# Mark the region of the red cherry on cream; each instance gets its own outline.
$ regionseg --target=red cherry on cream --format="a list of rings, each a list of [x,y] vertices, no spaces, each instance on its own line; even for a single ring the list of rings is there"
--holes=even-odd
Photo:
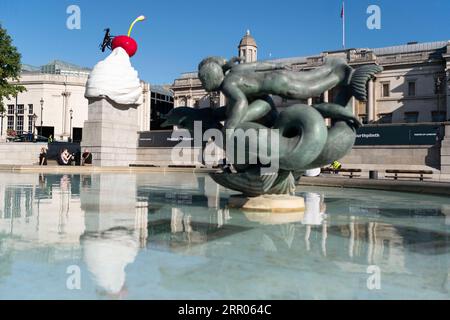
[[[119,47],[123,48],[127,53],[130,57],[134,56],[137,51],[138,47],[136,41],[132,38],[124,35],[120,35],[113,38],[112,43],[112,48],[113,50]]]

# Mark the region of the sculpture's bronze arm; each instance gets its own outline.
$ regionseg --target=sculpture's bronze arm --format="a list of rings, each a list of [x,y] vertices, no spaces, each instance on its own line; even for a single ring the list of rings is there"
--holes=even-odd
[[[225,65],[224,64],[222,68],[224,72],[224,73],[234,67],[235,67],[237,62],[242,62],[244,59],[240,57],[232,57]]]
[[[241,122],[245,114],[248,107],[248,101],[246,96],[238,86],[233,83],[228,83],[223,86],[222,91],[229,101],[228,105],[227,114],[227,120],[225,124],[225,129],[235,129]]]
[[[278,70],[291,70],[293,69],[289,66],[285,64],[280,63],[262,62],[258,62],[254,63],[248,63],[237,65],[233,67],[233,72],[249,72],[247,71],[254,72],[262,72]]]

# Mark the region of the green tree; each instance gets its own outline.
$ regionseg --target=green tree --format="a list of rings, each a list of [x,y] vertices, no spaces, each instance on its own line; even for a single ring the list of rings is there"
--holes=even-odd
[[[8,34],[6,28],[5,30],[0,23],[0,112],[4,112],[5,110],[3,103],[3,98],[10,98],[15,96],[19,93],[25,91],[25,87],[15,84],[10,83],[10,81],[18,81],[21,70],[21,56],[16,47],[12,45],[12,39]]]

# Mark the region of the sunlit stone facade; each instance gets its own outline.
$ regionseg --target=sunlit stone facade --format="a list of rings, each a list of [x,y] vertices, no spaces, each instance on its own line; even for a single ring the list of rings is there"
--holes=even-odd
[[[403,45],[371,49],[367,48],[351,49],[335,51],[326,51],[314,56],[277,59],[271,61],[291,65],[295,70],[302,71],[311,70],[323,64],[326,57],[341,57],[347,60],[350,65],[354,67],[366,64],[378,64],[384,67],[384,71],[368,84],[369,97],[366,103],[354,101],[354,111],[364,123],[395,123],[434,122],[447,121],[450,117],[450,40],[426,43],[410,43]],[[183,73],[171,86],[174,93],[175,107],[186,106],[199,108],[211,106],[224,105],[225,99],[222,95],[217,99],[218,94],[209,94],[203,90],[196,72]],[[257,46],[255,41],[248,32],[240,42],[238,49],[239,56],[244,58],[246,62],[254,62],[257,58]],[[312,97],[304,102],[310,104],[323,101],[333,102],[334,92],[325,92],[321,97]],[[291,102],[277,99],[278,106],[285,106]]]

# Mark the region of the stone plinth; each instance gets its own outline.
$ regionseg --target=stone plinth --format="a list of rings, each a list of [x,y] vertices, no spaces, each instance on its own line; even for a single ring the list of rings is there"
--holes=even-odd
[[[450,174],[450,125],[446,125],[445,128],[445,136],[443,140],[441,142],[441,174]]]
[[[229,206],[233,208],[240,208],[250,221],[257,221],[264,224],[281,224],[301,221],[304,215],[305,205],[304,199],[301,197],[286,195],[262,195],[258,197],[232,196],[229,200]]]
[[[82,151],[85,147],[90,150],[93,156],[93,166],[128,166],[136,162],[136,153],[138,138],[138,118],[137,107],[124,106],[116,104],[106,99],[93,100],[89,99],[88,119],[85,123],[83,132]]]

